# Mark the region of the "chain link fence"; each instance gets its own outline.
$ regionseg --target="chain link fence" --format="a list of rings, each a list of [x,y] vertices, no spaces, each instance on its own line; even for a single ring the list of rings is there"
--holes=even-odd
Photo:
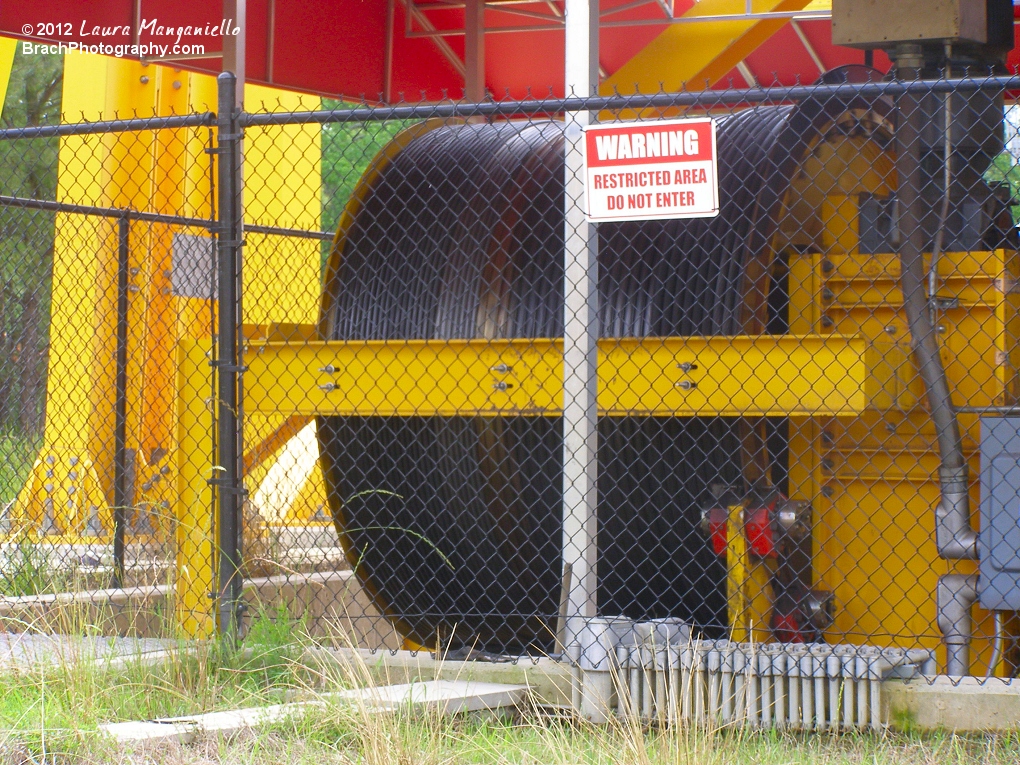
[[[878,680],[939,673],[1012,677],[1020,665],[1018,473],[1018,301],[1015,129],[1007,96],[1018,82],[989,75],[903,83],[851,66],[808,86],[591,98],[383,107],[325,104],[323,110],[198,113],[181,117],[0,130],[0,164],[31,155],[46,169],[46,184],[13,176],[0,199],[0,309],[2,606],[9,626],[44,613],[43,595],[94,605],[121,630],[181,629],[196,636],[243,626],[256,609],[285,610],[315,637],[373,648],[440,650],[490,660],[560,654],[586,676],[577,704],[602,685],[615,706],[813,725],[868,724],[879,713]],[[598,122],[647,120],[648,135],[612,147],[620,159],[656,161],[671,154],[655,127],[664,118],[711,117],[718,143],[718,215],[591,225],[584,220],[577,114]],[[685,204],[704,177],[625,170],[602,176],[621,208]],[[229,81],[221,78],[220,104],[234,103]]]

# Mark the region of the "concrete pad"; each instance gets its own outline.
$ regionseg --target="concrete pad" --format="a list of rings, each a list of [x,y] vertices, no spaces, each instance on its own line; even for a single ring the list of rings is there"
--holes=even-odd
[[[525,685],[514,685],[494,683],[440,680],[374,687],[333,694],[334,698],[360,703],[382,710],[391,710],[410,705],[427,707],[443,714],[450,714],[520,707],[529,688]]]
[[[515,662],[458,661],[432,657],[428,651],[374,651],[363,649],[339,648],[330,649],[313,648],[305,651],[302,661],[327,675],[331,673],[357,681],[369,679],[378,684],[419,682],[437,680],[465,681],[479,683],[492,683],[528,686],[538,702],[544,706],[570,706],[574,670],[567,664],[547,657],[521,657]]]
[[[251,614],[262,607],[274,612],[282,604],[295,619],[303,619],[312,636],[342,635],[356,644],[369,648],[398,648],[403,644],[389,620],[382,616],[350,570],[301,574],[297,573],[244,580],[244,594]],[[106,634],[133,635],[152,637],[172,635],[175,625],[168,622],[167,615],[174,613],[169,603],[173,593],[166,585],[14,597],[0,597],[0,630],[22,632],[34,629],[40,632],[74,633],[84,625]]]
[[[100,731],[122,742],[148,742],[174,740],[186,743],[203,734],[230,735],[244,729],[281,722],[317,709],[324,709],[330,704],[351,703],[382,712],[409,706],[423,707],[447,714],[520,707],[528,690],[526,686],[467,682],[433,681],[429,682],[365,688],[329,694],[314,701],[298,702],[150,721],[136,721],[99,725]]]
[[[279,722],[305,713],[311,708],[325,708],[324,702],[301,702],[210,713],[189,717],[169,718],[151,721],[133,721],[100,725],[99,730],[122,742],[149,742],[174,740],[185,743],[192,741],[197,735],[210,734],[229,735],[244,729]]]
[[[0,633],[0,669],[16,668],[25,669],[44,663],[52,665],[91,662],[116,668],[141,660],[164,660],[178,645],[173,641],[147,638],[131,638],[28,633]]]
[[[925,730],[942,729],[963,732],[979,731],[983,732],[1017,730],[1020,726],[1020,681],[990,678],[939,676],[935,678],[901,681],[887,681],[882,684],[883,716],[893,727],[911,727]]]

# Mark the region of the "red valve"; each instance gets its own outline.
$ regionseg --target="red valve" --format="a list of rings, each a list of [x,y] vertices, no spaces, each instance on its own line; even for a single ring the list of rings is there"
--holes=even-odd
[[[703,511],[702,518],[702,526],[711,541],[714,553],[718,556],[725,556],[728,542],[728,509],[720,507],[713,507]]]
[[[743,511],[743,529],[748,545],[748,553],[759,559],[776,559],[779,555],[779,548],[784,540],[801,539],[810,533],[811,508],[807,502],[789,500],[777,490],[769,490],[765,495],[750,493],[742,499]],[[719,504],[702,510],[701,528],[711,541],[713,550],[719,556],[725,555],[727,545],[729,509]]]
[[[790,643],[816,642],[821,640],[823,632],[830,627],[834,619],[834,599],[831,592],[819,589],[810,589],[800,582],[794,582],[783,587],[773,578],[773,589],[775,594],[770,625],[773,635],[779,642]]]
[[[745,523],[744,527],[748,542],[750,553],[759,558],[776,558],[777,554],[773,529],[773,513],[779,499],[774,499],[768,506],[748,508],[744,514]]]
[[[772,614],[771,625],[772,632],[777,641],[783,643],[805,643],[805,632],[796,613],[784,612],[780,612],[774,609]]]

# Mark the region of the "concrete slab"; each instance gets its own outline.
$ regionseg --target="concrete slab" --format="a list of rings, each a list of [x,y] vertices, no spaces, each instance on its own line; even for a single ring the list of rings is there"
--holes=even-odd
[[[9,668],[25,669],[42,663],[53,664],[63,664],[85,662],[99,662],[105,665],[122,666],[130,661],[157,658],[164,659],[177,646],[174,641],[144,638],[59,635],[27,632],[15,634],[0,632],[0,669]]]
[[[327,676],[331,673],[358,681],[369,679],[378,684],[419,682],[437,680],[446,680],[519,685],[528,685],[536,699],[544,706],[570,706],[573,671],[569,665],[547,657],[522,657],[513,662],[457,661],[433,657],[428,651],[392,651],[343,648],[312,648],[304,652],[303,661]]]
[[[515,708],[522,705],[528,690],[526,686],[485,683],[433,681],[366,688],[329,694],[318,700],[298,702],[150,721],[135,721],[100,725],[100,730],[118,741],[135,743],[174,740],[187,743],[199,735],[230,735],[244,729],[281,722],[333,704],[356,704],[382,713],[410,705],[429,708],[444,714]]]
[[[369,648],[398,648],[403,642],[389,621],[379,613],[351,570],[344,570],[254,578],[244,581],[244,593],[251,614],[263,607],[273,612],[284,605],[295,619],[302,619],[312,636],[344,636],[359,645]],[[73,633],[83,625],[107,634],[132,635],[155,637],[173,634],[174,625],[167,622],[166,615],[174,613],[168,604],[173,590],[165,585],[14,597],[0,597],[0,631],[21,632],[34,629],[39,632]]]
[[[1006,680],[997,678],[957,677],[939,676],[935,678],[901,681],[889,681],[882,683],[883,717],[894,727],[911,727],[924,730],[941,729],[963,732],[1015,731],[1020,728],[1020,680]]]
[[[529,686],[466,681],[432,680],[432,681],[373,687],[334,694],[335,699],[357,703],[381,710],[391,710],[409,705],[426,707],[443,714],[451,714],[520,707],[524,700]]]

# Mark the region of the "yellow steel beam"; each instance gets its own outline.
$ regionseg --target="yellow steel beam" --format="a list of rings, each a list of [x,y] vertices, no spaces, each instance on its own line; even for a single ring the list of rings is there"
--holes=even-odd
[[[562,397],[562,340],[549,339],[516,340],[444,340],[272,343],[251,344],[245,351],[245,411],[294,415],[333,414],[362,416],[560,414]],[[906,356],[876,348],[858,337],[832,335],[629,339],[604,339],[599,342],[599,409],[605,415],[762,415],[799,414],[821,416],[853,414],[872,407],[891,408],[910,373]]]
[[[751,602],[749,587],[751,576],[751,563],[748,555],[747,542],[744,531],[744,506],[738,504],[727,508],[727,539],[726,554],[728,575],[727,580],[728,610],[730,630],[730,640],[734,642],[748,642],[751,638],[752,623]]]
[[[747,20],[736,19],[732,21],[710,21],[694,24],[678,24],[670,26],[600,85],[601,94],[611,94],[616,90],[624,94],[635,92],[654,93],[662,89],[669,92],[681,89],[701,90],[717,82],[783,26],[789,19]],[[746,11],[746,0],[701,0],[683,15],[684,19],[720,15],[738,15]],[[753,13],[801,11],[809,4],[809,0],[752,0]]]
[[[177,427],[176,450],[177,487],[176,498],[177,575],[175,579],[175,608],[178,628],[183,637],[203,639],[213,636],[215,605],[213,597],[216,550],[213,541],[213,491],[209,480],[215,477],[213,431],[212,370],[210,366],[211,339],[182,338],[178,346],[176,386]]]
[[[0,111],[5,101],[8,87],[13,66],[13,62],[16,50],[17,40],[5,37],[0,37]]]

